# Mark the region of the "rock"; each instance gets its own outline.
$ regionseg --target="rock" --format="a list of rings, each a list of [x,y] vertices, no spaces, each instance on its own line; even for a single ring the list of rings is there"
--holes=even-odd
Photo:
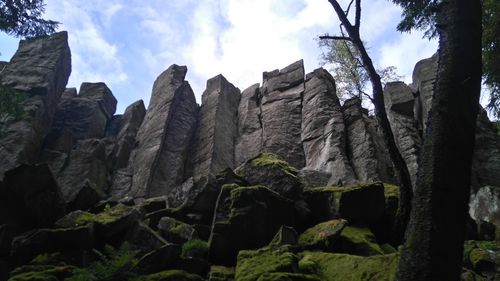
[[[469,205],[469,212],[472,218],[476,220],[480,220],[490,222],[494,224],[499,228],[500,226],[500,187],[488,186],[484,186],[478,190],[476,194],[471,194]]]
[[[386,109],[396,144],[400,152],[404,159],[409,171],[413,187],[415,188],[418,168],[418,158],[422,144],[422,140],[414,114],[413,110],[415,101],[411,88],[402,82],[391,82],[386,84],[384,91],[384,97]]]
[[[116,110],[117,101],[109,89],[105,84],[101,82],[97,83],[87,83],[81,83],[80,89],[79,96],[83,98],[88,98],[88,99],[97,101],[100,105],[101,109],[108,119],[112,117]]]
[[[234,153],[237,134],[238,107],[240,100],[240,90],[230,83],[221,75],[217,75],[207,81],[207,87],[202,96],[202,105],[200,111],[200,118],[194,144],[194,154],[192,160],[194,167],[193,174],[196,179],[210,173],[216,174],[227,168],[235,169],[235,164]]]
[[[10,225],[15,233],[33,228],[46,227],[50,227],[55,221],[63,216],[65,211],[65,205],[59,188],[49,168],[45,163],[40,165],[22,165],[5,173],[4,185],[0,187],[0,223],[6,223]]]
[[[257,250],[243,250],[238,253],[237,264],[235,272],[235,281],[253,281],[260,280],[260,277],[266,274],[277,272],[297,272],[298,266],[298,260],[297,256],[290,252],[285,250],[274,250],[270,248],[264,248]]]
[[[380,183],[373,183],[342,187],[324,187],[308,189],[304,191],[304,197],[311,211],[311,216],[310,223],[317,223],[337,218],[342,218],[347,220],[351,223],[363,223],[368,224],[379,221],[382,217],[384,213],[385,204],[384,191],[384,186]]]
[[[298,241],[298,235],[294,228],[282,225],[270,243],[270,245],[276,246],[291,245],[296,245]]]
[[[176,261],[176,268],[183,270],[190,273],[196,274],[200,276],[206,276],[210,270],[210,265],[209,261],[205,259],[191,258],[186,258],[182,257]]]
[[[384,142],[377,127],[376,121],[371,119],[368,115],[367,110],[361,107],[361,101],[358,97],[346,100],[342,107],[347,133],[347,145],[348,157],[351,161],[352,167],[355,175],[358,182],[370,182],[377,181],[392,182],[393,178],[391,174],[392,170],[390,159],[388,157],[388,152],[384,150]]]
[[[419,61],[415,66],[413,72],[412,81],[413,79],[412,87],[416,93],[417,98],[415,106],[416,118],[415,118],[420,124],[419,128],[424,132],[426,131],[428,114],[431,107],[432,100],[435,80],[436,80],[438,64],[438,56],[436,52],[432,57],[425,59]]]
[[[234,268],[221,266],[213,265],[210,267],[210,271],[208,274],[208,280],[211,281],[232,281],[234,280],[235,270]]]
[[[276,155],[269,153],[263,153],[254,158],[249,160],[236,169],[236,174],[243,178],[251,185],[256,185],[261,184],[285,197],[292,199],[298,199],[302,193],[303,186],[297,175],[298,171]]]
[[[209,250],[210,260],[216,264],[234,264],[238,251],[244,249],[253,249],[261,247],[269,243],[278,230],[283,225],[294,226],[295,222],[294,213],[294,205],[292,201],[281,196],[277,193],[263,186],[241,187],[234,185],[224,185],[218,198],[213,225],[209,241]]]
[[[298,176],[301,182],[303,183],[305,188],[311,188],[323,186],[327,186],[331,176],[331,173],[303,169],[299,171]],[[344,184],[340,181],[335,184],[339,185]]]
[[[104,141],[96,139],[87,139],[79,142],[76,147],[72,151],[68,161],[62,170],[57,173],[56,177],[64,198],[65,202],[69,203],[69,207],[74,207],[70,210],[81,209],[85,209],[90,208],[105,197],[105,191],[108,190],[108,177],[105,152],[105,146]]]
[[[47,132],[52,121],[57,104],[68,80],[71,70],[71,55],[67,40],[67,32],[60,32],[52,35],[36,39],[22,40],[17,51],[12,58],[9,64],[5,65],[0,76],[0,85],[3,89],[13,89],[24,100],[21,105],[25,117],[3,122],[0,126],[7,133],[0,137],[0,158],[3,162],[0,166],[0,180],[2,180],[5,172],[23,163],[32,164],[37,160],[44,137]]]
[[[180,246],[173,244],[167,244],[141,257],[135,267],[139,273],[144,274],[149,274],[166,270],[175,266],[176,262],[180,256]]]
[[[299,243],[304,249],[313,250],[332,251],[336,241],[347,224],[347,221],[341,219],[339,220],[331,220],[317,225],[313,227],[308,229],[301,234],[298,239]]]
[[[151,197],[164,195],[172,188],[182,183],[185,179],[185,166],[191,140],[194,131],[198,109],[194,95],[188,82],[184,80],[187,70],[185,66],[172,65],[157,78],[154,84],[150,104],[136,137],[138,144],[136,149],[130,158],[128,166],[133,176],[131,189],[129,195],[136,197]]]
[[[92,225],[89,225],[80,227],[59,229],[40,229],[32,231],[21,236],[18,236],[13,239],[11,253],[12,257],[20,263],[29,261],[37,255],[44,253],[46,253],[80,251],[89,250],[94,247],[94,242],[93,229]]]
[[[347,226],[342,230],[333,248],[336,252],[345,253],[362,256],[382,255],[385,253],[382,249],[377,243],[374,235],[371,230],[365,227]]]
[[[262,114],[260,102],[261,98],[259,84],[255,84],[242,91],[240,103],[238,109],[238,136],[235,148],[235,163],[237,167],[249,159],[253,158],[262,152],[263,132],[261,114]]]
[[[263,83],[261,91],[261,116],[263,131],[263,147],[262,151],[277,154],[293,166],[299,168],[305,167],[305,158],[301,140],[302,106],[302,96],[304,92],[304,72],[303,61],[301,60],[290,65],[283,69],[263,73]]]
[[[307,264],[309,269],[314,272],[313,276],[317,276],[322,280],[328,281],[345,280],[358,280],[362,281],[377,280],[393,280],[398,263],[398,255],[394,254],[365,257],[343,254],[334,253],[312,252],[307,251],[300,254],[301,258],[299,262],[299,266],[302,272],[303,267],[300,265]]]
[[[2,224],[4,225],[0,225],[0,257],[7,256],[9,255],[10,251],[11,243],[13,236],[12,232],[9,226],[10,225]]]
[[[391,184],[384,183],[385,209],[382,218],[375,223],[370,224],[371,229],[377,238],[377,240],[380,244],[385,243],[389,243],[392,235],[392,227],[393,227],[397,211],[399,204],[399,187]]]
[[[190,225],[179,221],[169,217],[162,217],[158,223],[158,229],[163,237],[168,241],[173,243],[180,244],[184,243],[197,237],[196,230]]]
[[[23,266],[19,268],[12,272],[11,277],[8,281],[15,281],[38,280],[64,280],[73,276],[77,271],[77,267],[70,265],[29,265],[27,266]]]
[[[182,270],[174,269],[175,270],[171,270],[163,271],[148,275],[144,276],[141,280],[148,281],[204,281],[204,279],[198,275],[190,273],[187,272]]]
[[[464,265],[470,268],[476,272],[484,276],[494,276],[497,271],[497,267],[499,266],[498,261],[500,257],[500,247],[492,241],[466,241],[464,249]]]
[[[145,214],[146,213],[150,213],[155,212],[159,210],[164,209],[167,207],[167,203],[166,199],[168,199],[164,196],[159,196],[161,197],[154,197],[142,200],[138,202],[139,208],[143,210]]]
[[[350,165],[348,157],[346,153],[346,131],[344,123],[344,118],[341,109],[340,103],[336,95],[335,82],[332,76],[324,68],[320,68],[306,75],[305,88],[302,107],[302,128],[301,137],[304,149],[305,159],[306,164],[304,169],[320,172],[330,173],[330,178],[327,184],[331,185],[340,183],[347,184],[353,184],[356,180],[354,173]]]
[[[133,247],[138,250],[143,254],[159,249],[168,244],[168,242],[160,236],[160,235],[150,228],[144,223],[138,220],[130,229],[126,235],[125,240],[129,242]]]

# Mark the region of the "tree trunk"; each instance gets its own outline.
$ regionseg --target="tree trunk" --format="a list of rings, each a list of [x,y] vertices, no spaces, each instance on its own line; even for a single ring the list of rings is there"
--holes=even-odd
[[[481,7],[480,0],[448,0],[442,2],[438,12],[439,54],[439,65],[433,100],[419,170],[411,217],[406,236],[406,242],[402,250],[396,280],[400,281],[441,280],[459,280],[461,271],[466,218],[468,210],[472,156],[474,144],[476,119],[478,108],[481,83]]]

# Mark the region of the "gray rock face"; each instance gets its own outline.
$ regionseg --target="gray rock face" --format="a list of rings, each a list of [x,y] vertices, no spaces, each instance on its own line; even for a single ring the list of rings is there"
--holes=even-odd
[[[67,40],[67,32],[60,32],[53,35],[37,39],[21,41],[18,50],[14,55],[9,64],[4,67],[0,77],[0,85],[11,88],[22,93],[27,96],[22,105],[26,116],[17,120],[10,120],[0,126],[5,128],[6,134],[0,138],[0,158],[2,162],[0,166],[0,179],[3,178],[3,173],[21,163],[34,163],[37,159],[45,135],[52,121],[56,106],[68,80],[71,70],[71,55]]]
[[[418,159],[422,140],[419,133],[417,121],[414,118],[414,108],[415,100],[411,88],[402,82],[392,82],[385,85],[384,96],[387,113],[389,119],[396,143],[405,161],[409,171],[413,187],[415,188],[418,166]]]
[[[188,82],[184,80],[187,70],[185,66],[172,65],[155,80],[150,104],[137,134],[138,145],[128,164],[132,175],[132,188],[130,195],[136,197],[152,197],[166,194],[168,190],[184,182],[186,161],[193,132],[195,128],[198,109],[194,95]]]
[[[361,101],[357,98],[353,98],[346,101],[342,107],[347,133],[347,148],[349,152],[348,156],[351,161],[352,167],[358,181],[363,182],[369,182],[382,180],[387,172],[385,165],[385,161],[379,159],[380,154],[377,150],[377,146],[375,137],[376,129],[367,116],[367,111],[361,107]]]
[[[494,224],[498,227],[500,227],[500,188],[492,186],[483,186],[476,192],[471,194],[470,203],[469,201],[470,213],[471,217],[477,221],[481,220],[489,222]]]
[[[307,75],[305,83],[305,89],[302,108],[302,140],[306,163],[306,167],[303,169],[329,173],[331,174],[328,184],[336,184],[340,183],[349,184],[353,183],[356,179],[345,150],[346,144],[346,134],[344,122],[344,118],[339,101],[336,95],[335,82],[330,74],[324,69],[320,68]]]
[[[301,140],[302,106],[302,96],[304,92],[304,70],[303,61],[301,60],[290,65],[283,69],[263,73],[263,85],[261,90],[262,100],[261,104],[262,112],[263,142],[263,152],[269,152],[279,155],[296,168],[301,168],[305,166],[305,158]]]
[[[202,98],[202,105],[200,111],[200,117],[197,134],[195,139],[194,156],[191,161],[194,163],[194,176],[197,178],[211,173],[215,174],[222,171],[227,168],[235,168],[234,150],[238,123],[237,119],[238,115],[238,108],[240,101],[240,90],[227,81],[221,74],[212,78],[207,81],[207,88],[204,92]]]
[[[238,112],[238,136],[235,148],[235,160],[236,166],[238,166],[247,160],[257,156],[262,150],[262,134],[263,132],[262,127],[260,99],[260,89],[259,84],[254,84],[242,92]]]
[[[415,66],[412,79],[413,80],[412,87],[416,93],[418,98],[417,98],[415,106],[416,120],[418,120],[421,128],[425,132],[427,124],[428,113],[431,107],[432,100],[434,87],[434,83],[436,78],[437,72],[437,68],[438,58],[437,53],[430,58],[419,61]]]

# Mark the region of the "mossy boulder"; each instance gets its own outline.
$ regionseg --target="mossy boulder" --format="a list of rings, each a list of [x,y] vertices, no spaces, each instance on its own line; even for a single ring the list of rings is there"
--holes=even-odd
[[[262,185],[267,187],[285,197],[293,199],[297,199],[301,196],[303,189],[303,185],[298,176],[298,170],[291,166],[285,161],[280,158],[276,155],[271,153],[263,153],[249,160],[236,169],[236,174],[242,177],[251,185]]]
[[[204,281],[204,279],[198,275],[189,273],[182,270],[166,270],[168,271],[164,271],[152,274],[138,278],[138,281]]]
[[[324,281],[344,281],[346,280],[361,281],[375,280],[380,281],[393,281],[398,262],[398,256],[395,254],[365,257],[344,254],[317,252],[303,252],[299,254],[300,259],[299,264],[306,258],[309,268],[314,267],[314,273],[313,275]],[[301,270],[304,268],[300,266]]]
[[[216,264],[229,265],[234,265],[238,252],[243,249],[256,249],[265,246],[271,241],[278,230],[283,225],[294,226],[295,222],[294,213],[295,209],[294,202],[263,186],[241,187],[234,185],[224,185],[218,198],[214,221],[209,241],[209,250],[210,260]]]
[[[210,267],[210,271],[208,275],[208,280],[211,281],[234,281],[235,269],[234,267],[227,267],[214,265]]]
[[[11,254],[14,259],[15,260],[21,263],[29,261],[38,255],[44,253],[67,252],[90,250],[94,247],[94,233],[92,225],[78,227],[59,229],[40,229],[31,231],[20,236],[15,237],[12,242]]]
[[[312,188],[304,190],[304,197],[311,212],[309,221],[314,225],[318,223],[337,218],[342,218],[347,220],[352,223],[357,223],[370,224],[379,221],[384,214],[385,207],[384,186],[382,183],[372,183],[368,184],[362,184],[350,186],[333,186]]]
[[[162,271],[173,267],[176,263],[180,256],[181,251],[180,246],[173,244],[167,244],[162,247],[152,251],[148,253],[141,257],[135,267],[136,271],[142,274],[148,274]]]
[[[150,228],[147,224],[137,219],[129,229],[125,236],[124,240],[128,242],[135,250],[142,254],[158,249],[168,244],[168,242],[155,231]]]
[[[298,273],[286,273],[278,272],[276,273],[271,273],[265,274],[261,276],[256,280],[259,281],[320,281],[322,280],[315,276]]]
[[[304,231],[299,237],[299,243],[303,248],[308,249],[317,249],[325,251],[329,251],[333,250],[333,247],[340,234],[344,228],[347,224],[347,221],[340,219],[336,220],[331,220],[317,225]]]
[[[193,239],[197,237],[196,231],[194,227],[190,225],[169,217],[162,217],[158,223],[157,227],[162,236],[168,241],[174,243],[181,244]]]
[[[15,270],[12,274],[12,277],[7,281],[55,281],[64,280],[69,277],[73,276],[73,275],[77,267],[66,265],[61,265],[57,266],[49,265],[47,266],[25,266]]]
[[[279,272],[291,273],[298,272],[298,259],[296,255],[288,251],[284,248],[275,249],[273,248],[268,247],[257,250],[241,250],[238,255],[238,260],[235,273],[235,281],[252,281],[261,280],[258,278],[265,274]]]
[[[485,275],[491,275],[497,270],[500,265],[500,247],[493,241],[476,241],[470,240],[466,241],[464,249],[464,264],[471,269],[476,272]]]
[[[377,243],[374,235],[369,228],[365,227],[355,226],[346,226],[341,232],[339,237],[334,246],[336,252],[346,253],[355,255],[364,256],[380,255],[384,254],[384,251]]]

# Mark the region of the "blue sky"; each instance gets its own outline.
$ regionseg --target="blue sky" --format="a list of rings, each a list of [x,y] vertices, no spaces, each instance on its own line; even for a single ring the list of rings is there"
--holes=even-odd
[[[106,0],[46,0],[46,17],[61,22],[60,30],[68,30],[72,56],[72,73],[67,87],[79,87],[82,82],[106,82],[118,100],[118,112],[123,112],[126,106],[139,99],[148,103],[153,83],[157,76],[171,64],[188,65],[187,79],[190,83],[200,103],[206,80],[220,73],[241,90],[262,80],[262,72],[280,68],[300,59],[304,59],[306,71],[310,72],[319,66],[320,51],[314,38],[324,33],[335,34],[338,30],[339,22],[328,0]],[[401,14],[400,9],[387,0],[363,0],[363,9],[361,33],[369,48],[373,60],[379,67],[396,66],[407,82],[411,82],[411,71],[418,60],[431,56],[436,50],[438,42],[421,38],[421,33],[401,34],[395,30]],[[18,40],[0,33],[0,60],[9,60],[17,48]]]

